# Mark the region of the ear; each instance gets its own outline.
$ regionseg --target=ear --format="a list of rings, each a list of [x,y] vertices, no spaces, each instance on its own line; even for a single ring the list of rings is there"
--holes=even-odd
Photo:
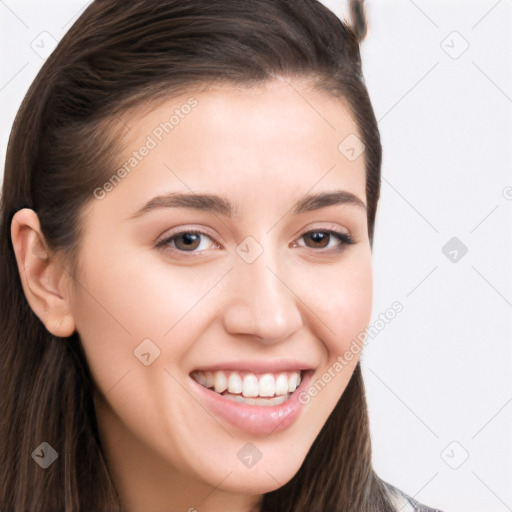
[[[75,332],[75,323],[70,311],[67,285],[71,277],[64,267],[51,252],[43,236],[37,214],[31,209],[25,208],[16,212],[11,223],[11,237],[24,293],[31,308],[45,326],[48,331],[59,337],[69,337]]]

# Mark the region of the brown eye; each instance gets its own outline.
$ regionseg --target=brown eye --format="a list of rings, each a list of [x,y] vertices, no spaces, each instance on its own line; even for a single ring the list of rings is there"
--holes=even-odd
[[[175,245],[178,250],[195,250],[199,247],[200,243],[201,234],[193,233],[184,233],[174,237]]]
[[[201,252],[197,250],[201,245],[205,246],[201,250],[207,249],[209,245],[208,243],[201,244],[202,240],[205,239],[212,240],[210,236],[205,233],[193,231],[183,231],[174,234],[171,236],[164,239],[157,244],[157,248],[168,247],[172,250],[176,250],[182,252],[191,252],[189,253]]]
[[[309,238],[313,243],[313,248],[323,248],[327,247],[331,237],[329,233],[319,231],[315,231],[304,235],[304,238],[307,239]]]
[[[355,243],[351,236],[347,234],[329,230],[316,230],[303,234],[301,238],[311,240],[311,244],[305,245],[309,248],[316,249],[325,249],[327,248],[336,250],[343,249],[344,246],[353,244]],[[339,243],[329,248],[329,245],[334,238]]]

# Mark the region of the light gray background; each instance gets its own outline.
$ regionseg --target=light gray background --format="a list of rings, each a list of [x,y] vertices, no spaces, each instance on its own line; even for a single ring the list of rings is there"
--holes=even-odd
[[[362,46],[365,77],[379,124],[384,149],[382,194],[377,217],[374,251],[375,290],[373,323],[395,301],[400,301],[405,309],[368,342],[363,357],[372,431],[375,468],[380,476],[426,504],[450,512],[505,512],[512,509],[512,388],[511,380],[512,296],[512,165],[512,79],[510,66],[512,51],[512,0],[450,1],[417,0],[367,1],[370,31]],[[52,46],[52,38],[58,41],[89,2],[83,1],[30,1],[0,0],[0,81],[1,157],[3,162],[10,127],[23,96]],[[348,17],[346,1],[323,0],[341,18]],[[441,251],[454,236],[469,249],[464,256],[458,248]]]

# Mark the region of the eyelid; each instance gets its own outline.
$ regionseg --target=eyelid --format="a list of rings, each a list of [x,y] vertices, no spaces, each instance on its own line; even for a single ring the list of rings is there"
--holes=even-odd
[[[332,231],[352,237],[350,231],[346,228],[338,224],[334,223],[323,223],[322,225],[318,225],[318,221],[311,224],[300,230],[296,236],[301,236],[312,231]]]
[[[205,228],[194,227],[190,227],[185,225],[186,226],[180,226],[170,230],[166,232],[162,235],[158,237],[154,243],[157,245],[168,240],[170,238],[177,235],[184,233],[196,233],[204,235],[210,238],[214,241],[216,241],[216,235],[209,231]]]

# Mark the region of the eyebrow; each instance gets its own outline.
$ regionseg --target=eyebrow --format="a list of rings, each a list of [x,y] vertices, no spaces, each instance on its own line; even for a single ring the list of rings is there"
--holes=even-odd
[[[238,218],[238,209],[227,198],[213,194],[179,193],[178,192],[157,196],[153,198],[131,216],[130,219],[138,218],[148,212],[163,208],[186,208],[216,213],[223,215],[229,218]],[[359,197],[347,191],[337,190],[336,191],[324,192],[309,194],[299,199],[292,207],[293,214],[298,214],[312,211],[326,207],[336,205],[352,205],[366,210],[367,206]]]

